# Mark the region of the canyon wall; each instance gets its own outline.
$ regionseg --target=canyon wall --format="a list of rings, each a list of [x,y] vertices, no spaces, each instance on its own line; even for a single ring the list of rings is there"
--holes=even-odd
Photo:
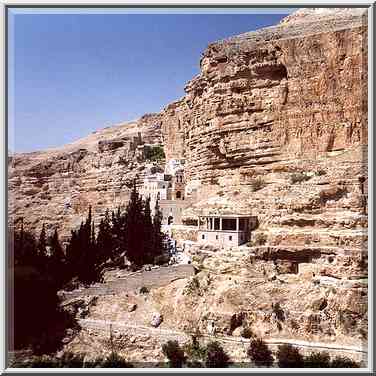
[[[97,224],[107,208],[114,209],[119,205],[124,205],[128,202],[130,189],[133,179],[140,179],[150,167],[143,155],[143,149],[145,144],[161,143],[160,120],[160,114],[147,114],[137,121],[105,128],[95,132],[84,138],[62,147],[33,153],[17,154],[9,158],[8,169],[9,204],[8,208],[10,220],[18,221],[22,218],[26,228],[34,230],[37,234],[44,222],[49,233],[56,227],[64,239],[70,234],[70,230],[78,227],[87,214],[89,206],[92,205],[94,218]]]
[[[167,158],[186,158],[189,178],[207,183],[215,177],[234,174],[279,161],[286,161],[297,158],[320,158],[367,143],[367,32],[366,21],[359,10],[331,12],[320,17],[315,11],[303,10],[289,17],[276,26],[241,35],[211,44],[203,54],[200,74],[186,85],[186,95],[183,99],[168,106],[163,113],[162,128],[164,136]]]

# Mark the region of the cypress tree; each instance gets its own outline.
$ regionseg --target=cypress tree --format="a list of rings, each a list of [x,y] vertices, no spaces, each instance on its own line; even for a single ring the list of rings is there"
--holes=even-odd
[[[62,283],[66,281],[69,276],[66,275],[65,260],[65,255],[60,243],[56,227],[53,234],[49,239],[50,250],[49,267],[52,276],[53,275],[57,285],[61,286]]]
[[[144,241],[144,250],[145,259],[144,259],[146,263],[154,263],[155,243],[154,228],[152,220],[150,205],[150,196],[145,200],[144,207],[144,214],[143,229],[144,237],[143,235]]]
[[[143,253],[145,248],[144,245],[143,220],[144,222],[143,207],[142,200],[138,193],[136,186],[136,182],[134,179],[129,203],[128,204],[125,217],[125,225],[123,231],[125,239],[125,243],[127,258],[133,263],[137,266],[141,266],[144,262],[144,255]]]
[[[38,250],[38,256],[41,258],[45,258],[47,255],[47,244],[46,237],[45,224],[43,224],[39,238],[37,252]]]
[[[54,231],[54,232],[50,239],[51,255],[51,257],[61,263],[64,261],[65,257],[65,255],[60,243],[58,233],[56,227]]]
[[[155,211],[153,220],[153,224],[154,246],[154,257],[162,255],[164,251],[163,238],[163,233],[161,232],[161,228],[163,216],[159,206],[159,200],[157,200],[155,207]]]

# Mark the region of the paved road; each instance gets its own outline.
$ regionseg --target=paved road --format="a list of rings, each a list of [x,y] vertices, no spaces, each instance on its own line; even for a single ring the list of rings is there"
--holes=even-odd
[[[129,275],[124,278],[119,278],[113,281],[108,282],[95,285],[91,287],[64,293],[63,298],[68,299],[75,298],[80,296],[101,295],[111,295],[123,292],[132,291],[137,291],[144,286],[148,288],[148,289],[161,287],[167,285],[175,280],[189,277],[195,274],[195,271],[192,265],[173,265],[175,266],[162,267],[148,271],[136,272]]]
[[[109,333],[111,324],[113,330],[121,331],[134,335],[139,334],[155,336],[166,341],[171,340],[184,341],[190,338],[189,334],[180,331],[136,325],[127,324],[117,321],[96,320],[90,319],[80,319],[79,323],[81,327],[93,329],[101,331],[105,331]],[[367,349],[365,348],[353,346],[345,346],[337,344],[333,344],[296,340],[268,339],[264,341],[271,346],[277,346],[283,344],[290,344],[297,347],[309,349],[333,351],[354,353],[367,355]],[[232,343],[247,344],[251,341],[249,339],[226,336],[220,336],[202,335],[202,337],[226,343]]]

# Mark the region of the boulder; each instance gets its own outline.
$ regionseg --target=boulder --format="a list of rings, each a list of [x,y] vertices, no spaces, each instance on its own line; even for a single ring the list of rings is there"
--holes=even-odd
[[[153,313],[150,323],[153,327],[157,327],[161,324],[163,320],[163,316],[158,312],[154,312],[156,313]]]
[[[127,308],[128,312],[132,312],[136,310],[137,308],[137,304],[129,304]]]

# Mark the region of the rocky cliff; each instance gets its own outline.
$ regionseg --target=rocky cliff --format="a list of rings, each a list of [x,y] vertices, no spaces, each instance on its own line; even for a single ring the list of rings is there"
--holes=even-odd
[[[57,226],[61,235],[69,235],[71,229],[79,225],[82,219],[86,216],[89,205],[94,207],[94,217],[97,221],[106,209],[126,204],[128,200],[129,189],[134,178],[142,177],[149,165],[145,159],[143,150],[145,144],[161,143],[160,120],[160,114],[149,114],[134,122],[108,127],[93,133],[85,138],[59,148],[33,153],[17,154],[9,158],[8,168],[9,174],[9,210],[10,218],[16,220],[23,218],[25,224],[28,228],[39,231],[43,222],[49,231]]]
[[[167,158],[185,158],[188,184],[198,192],[196,205],[185,213],[188,218],[200,211],[243,212],[259,216],[261,226],[268,226],[272,243],[291,243],[320,242],[324,245],[336,245],[361,246],[362,229],[366,223],[367,127],[367,27],[364,12],[360,9],[303,9],[286,18],[276,26],[244,34],[211,44],[203,54],[200,74],[187,84],[185,98],[166,107],[162,115],[162,128]]]

